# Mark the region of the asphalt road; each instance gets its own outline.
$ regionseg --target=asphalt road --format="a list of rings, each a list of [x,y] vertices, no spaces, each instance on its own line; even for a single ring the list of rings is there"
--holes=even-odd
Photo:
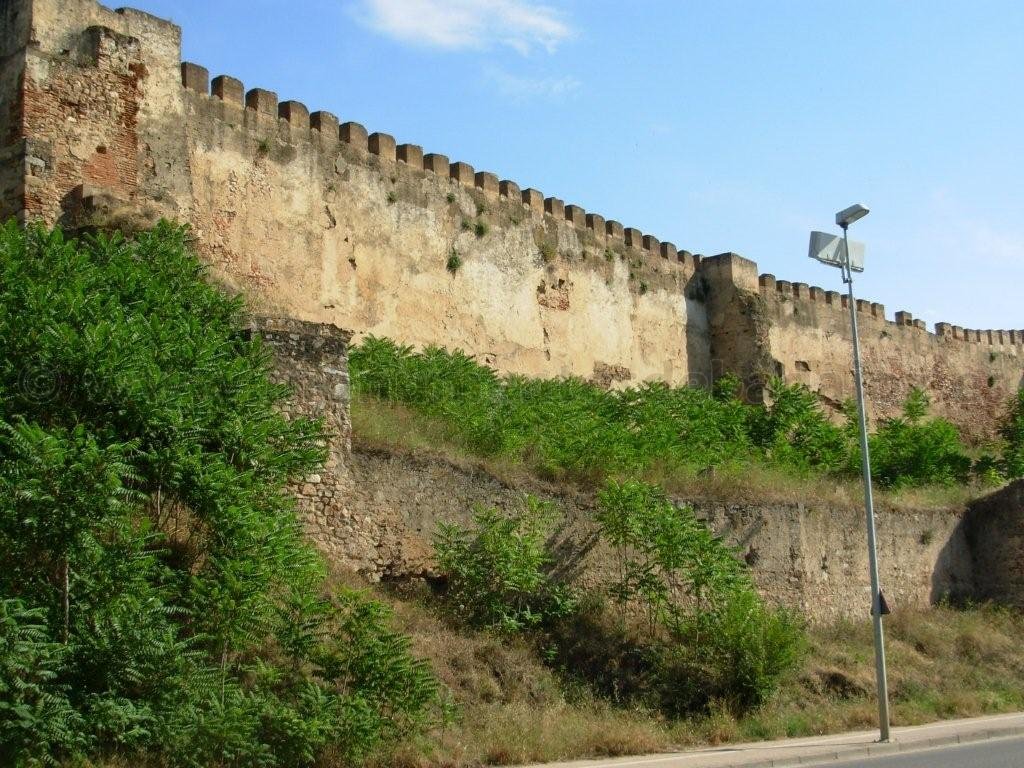
[[[847,761],[820,763],[814,765],[835,768],[1024,768],[1024,737],[1014,737],[961,745],[943,747],[915,752]]]

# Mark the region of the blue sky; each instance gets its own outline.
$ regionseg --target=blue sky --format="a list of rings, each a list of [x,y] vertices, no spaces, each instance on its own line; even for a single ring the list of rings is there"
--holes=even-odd
[[[703,254],[737,251],[781,278],[838,289],[839,274],[806,258],[807,230],[832,228],[834,212],[857,200],[873,210],[851,233],[867,244],[867,272],[859,279],[858,295],[925,319],[976,328],[1024,328],[1024,2],[876,2],[564,0],[385,0],[236,1],[136,0],[134,5],[182,25],[184,58],[287,97],[450,156]]]

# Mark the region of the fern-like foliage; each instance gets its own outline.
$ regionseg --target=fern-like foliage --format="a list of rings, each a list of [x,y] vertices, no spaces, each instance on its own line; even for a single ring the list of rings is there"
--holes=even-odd
[[[428,720],[436,708],[436,685],[372,602],[324,593],[322,563],[302,538],[288,486],[320,465],[325,453],[322,426],[314,421],[284,418],[277,407],[288,391],[270,380],[268,350],[246,333],[242,300],[215,289],[187,245],[188,231],[165,223],[129,242],[119,236],[70,241],[55,229],[0,227],[0,763],[17,766],[112,754],[173,765],[311,765],[327,752],[354,759]],[[358,634],[359,647],[335,639]]]

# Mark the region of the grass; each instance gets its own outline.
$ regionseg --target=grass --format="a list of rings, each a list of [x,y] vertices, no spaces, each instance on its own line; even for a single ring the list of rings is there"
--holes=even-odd
[[[527,642],[452,627],[431,610],[431,597],[423,593],[398,593],[393,586],[381,593],[394,606],[400,627],[412,636],[414,652],[429,660],[450,693],[458,714],[453,723],[422,738],[404,743],[379,764],[405,767],[499,765],[656,752],[701,745],[815,735],[871,728],[876,724],[873,651],[870,621],[844,622],[809,629],[810,649],[800,672],[789,679],[772,703],[743,717],[734,717],[724,705],[688,719],[668,720],[644,709],[615,706],[576,682],[568,682],[543,663]],[[947,718],[975,716],[1024,709],[1024,646],[1017,641],[1024,631],[1024,615],[988,606],[964,608],[942,606],[926,611],[898,612],[887,619],[893,725],[911,725]]]

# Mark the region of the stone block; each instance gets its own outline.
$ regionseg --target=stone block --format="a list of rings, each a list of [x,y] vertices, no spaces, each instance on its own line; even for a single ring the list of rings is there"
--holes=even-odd
[[[527,207],[536,212],[543,213],[544,209],[544,200],[543,193],[538,190],[531,188],[527,188],[521,192],[522,201]]]
[[[340,140],[364,151],[368,150],[368,133],[364,126],[355,122],[346,122],[341,124],[339,131]]]
[[[368,146],[369,152],[378,156],[383,160],[391,161],[393,162],[397,160],[397,147],[395,138],[387,133],[375,132],[368,136]]]
[[[517,183],[509,180],[501,180],[499,183],[499,194],[511,200],[522,202],[521,189]]]
[[[565,214],[564,202],[560,199],[553,197],[544,198],[544,211],[559,220],[563,219]]]
[[[397,160],[404,163],[417,170],[423,169],[423,151],[421,146],[413,144],[406,143],[397,146],[396,152]]]
[[[245,96],[245,102],[246,108],[254,110],[257,114],[266,116],[277,117],[277,112],[278,98],[276,93],[265,89],[257,88],[253,88],[248,91]]]
[[[642,239],[643,235],[641,231],[635,228],[625,228],[623,231],[624,240],[626,245],[638,249],[643,247]]]
[[[475,172],[473,167],[467,163],[459,161],[450,164],[449,169],[450,178],[456,181],[463,186],[473,187],[475,183]]]
[[[450,164],[448,156],[436,153],[427,153],[423,159],[423,169],[437,175],[447,177],[449,173]]]
[[[181,73],[182,85],[186,88],[205,95],[209,94],[209,73],[206,68],[196,64],[188,62],[181,62]]]
[[[660,241],[655,237],[651,235],[643,235],[641,240],[643,249],[657,255],[660,251]]]
[[[674,261],[678,260],[678,251],[675,245],[670,242],[663,241],[660,245],[660,254],[662,258]]]
[[[220,75],[212,79],[211,88],[211,93],[214,97],[237,106],[242,106],[244,99],[244,87],[241,81],[226,75]]]
[[[906,311],[897,311],[895,314],[895,321],[897,325],[908,326],[913,325],[913,317],[911,313]]]
[[[288,122],[289,126],[293,129],[308,129],[310,126],[310,121],[309,112],[306,106],[300,102],[292,100],[288,100],[280,103],[278,106],[278,117]]]
[[[798,282],[793,284],[793,294],[796,299],[809,300],[809,287],[808,283]]]
[[[495,195],[499,195],[499,181],[497,175],[489,172],[481,171],[475,174],[474,181],[475,186],[486,194]]]
[[[605,228],[607,236],[613,238],[620,240],[624,240],[624,230],[623,226],[620,222],[613,220],[607,220]]]
[[[586,212],[582,207],[575,205],[567,205],[564,211],[565,219],[570,222],[576,227],[582,229],[586,227]]]
[[[600,237],[604,237],[606,233],[605,227],[606,223],[604,217],[600,215],[591,213],[587,213],[585,219],[585,224],[587,229],[591,230]]]
[[[811,301],[818,302],[824,302],[824,291],[821,287],[815,286],[811,286],[809,289],[809,297]]]
[[[318,131],[323,138],[329,138],[336,141],[339,139],[339,120],[335,115],[329,112],[320,110],[310,114],[310,127]]]

